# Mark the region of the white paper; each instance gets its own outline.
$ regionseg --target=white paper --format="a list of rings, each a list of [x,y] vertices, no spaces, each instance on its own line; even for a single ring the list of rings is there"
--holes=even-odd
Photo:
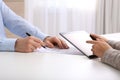
[[[46,53],[55,53],[66,54],[79,55],[81,54],[81,52],[75,48],[73,47],[68,48],[70,49],[65,49],[53,48],[49,48],[45,47],[47,48],[40,48],[36,50],[35,51],[35,52]]]

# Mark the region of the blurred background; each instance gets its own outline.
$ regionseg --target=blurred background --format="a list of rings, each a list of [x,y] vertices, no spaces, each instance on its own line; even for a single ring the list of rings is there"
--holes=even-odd
[[[40,29],[45,33],[53,35],[58,35],[59,32],[66,32],[78,30],[84,30],[90,33],[105,34],[109,33],[113,33],[120,32],[120,1],[118,0],[4,0],[7,5],[14,11],[19,15],[21,16],[33,24]],[[8,38],[9,37],[16,37],[16,36],[7,31]]]

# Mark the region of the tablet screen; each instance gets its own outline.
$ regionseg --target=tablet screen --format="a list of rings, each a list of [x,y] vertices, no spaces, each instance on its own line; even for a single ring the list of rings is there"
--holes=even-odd
[[[69,42],[81,52],[86,56],[90,58],[94,58],[98,57],[92,54],[94,53],[91,51],[92,47],[92,44],[90,44],[86,43],[87,40],[91,40],[90,35],[90,34],[84,31],[75,31],[71,32],[65,33],[60,33],[61,36]]]

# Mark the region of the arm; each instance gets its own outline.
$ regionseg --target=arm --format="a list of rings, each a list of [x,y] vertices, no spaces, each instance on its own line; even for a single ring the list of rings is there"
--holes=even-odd
[[[66,43],[62,40],[56,37],[51,37],[53,36],[47,37],[47,35],[43,33],[36,28],[31,24],[29,23],[25,20],[19,16],[18,16],[3,3],[5,2],[1,2],[0,5],[0,12],[1,10],[0,15],[1,20],[0,22],[4,24],[6,27],[7,28],[12,32],[15,34],[20,36],[24,38],[25,39],[20,38],[22,39],[16,39],[18,40],[3,38],[2,36],[2,40],[0,37],[0,51],[11,51],[26,52],[31,52],[35,50],[36,48],[40,48],[43,43],[42,44],[41,40],[44,40],[45,45],[48,47],[52,48],[56,46],[58,46],[58,48],[65,49],[69,48]],[[35,37],[31,37],[25,38],[27,37],[26,32],[31,34],[32,36],[36,36]],[[37,39],[36,41],[36,37],[39,38],[39,40]],[[20,43],[26,43],[22,45]],[[0,0],[1,1],[3,0]],[[3,26],[2,27],[3,29]],[[37,45],[38,44],[40,45]]]
[[[4,2],[2,2],[2,6],[1,11],[3,19],[3,21],[4,25],[12,32],[17,35],[22,36],[20,37],[25,37],[28,35],[24,34],[27,32],[34,36],[35,36],[41,39],[41,40],[45,40],[44,39],[47,35],[43,33],[34,26],[19,16],[14,13],[11,9],[6,6]]]
[[[119,50],[111,49],[107,49],[109,50],[105,51],[104,55],[102,57],[101,61],[116,68],[116,69],[120,70],[120,51]]]
[[[46,35],[41,32],[36,28],[25,20],[19,16],[18,16],[10,9],[6,6],[4,2],[1,1],[3,0],[0,0],[0,18],[1,18],[0,20],[1,24],[0,22],[1,29],[3,29],[3,28],[5,24],[5,27],[9,29],[9,30],[17,35],[22,36],[20,37],[25,37],[28,35],[24,34],[27,32],[34,36],[35,36],[41,39],[42,41],[46,36],[48,35]],[[18,39],[9,39],[4,36],[0,36],[1,37],[0,40],[0,51],[15,51],[15,47],[16,41]],[[2,30],[3,32],[1,32],[1,34],[5,34],[4,33],[4,30]]]
[[[111,47],[115,49],[120,50],[120,41],[118,41],[108,40],[107,42]]]
[[[102,59],[101,60],[101,61],[116,68],[116,69],[120,70],[120,51],[112,48],[107,42],[99,40],[98,38],[97,41],[86,41],[89,43],[93,44],[92,49],[93,53]]]

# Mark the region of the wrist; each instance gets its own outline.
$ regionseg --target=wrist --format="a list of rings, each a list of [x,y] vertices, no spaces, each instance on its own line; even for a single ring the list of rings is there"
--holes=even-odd
[[[17,51],[17,47],[20,39],[17,39],[15,43],[15,51]]]

